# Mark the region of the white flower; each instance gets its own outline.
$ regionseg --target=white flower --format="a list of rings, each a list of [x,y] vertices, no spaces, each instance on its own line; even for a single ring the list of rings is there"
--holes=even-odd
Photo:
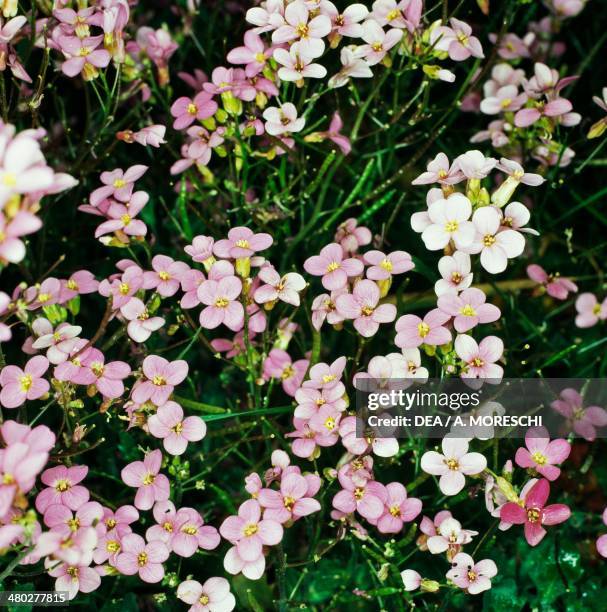
[[[452,239],[458,249],[471,245],[474,239],[475,229],[473,224],[469,220],[473,208],[468,198],[459,193],[454,193],[447,199],[438,200],[429,206],[428,213],[431,224],[423,231],[422,236],[426,247],[430,250],[442,250]]]

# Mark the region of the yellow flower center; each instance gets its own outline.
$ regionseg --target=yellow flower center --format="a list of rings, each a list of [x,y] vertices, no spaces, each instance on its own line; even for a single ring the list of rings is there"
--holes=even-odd
[[[363,498],[364,494],[364,488],[358,487],[354,489],[354,496],[356,500],[360,500]]]
[[[128,294],[130,290],[130,286],[127,283],[123,282],[119,284],[119,293],[122,295],[126,295]]]
[[[155,475],[149,472],[144,476],[143,480],[143,484],[147,486],[153,484],[155,479]]]
[[[46,303],[47,302],[51,299],[51,295],[47,293],[40,293],[38,296],[38,301],[42,303]]]
[[[210,600],[208,596],[207,595],[203,593],[200,598],[199,601],[200,604],[203,605],[203,606],[208,604]]]
[[[173,525],[171,522],[167,521],[165,522],[164,522],[162,526],[164,531],[171,533],[173,532]]]
[[[257,63],[265,63],[265,58],[264,54],[260,52],[260,53],[255,54],[254,58]]]
[[[70,566],[66,569],[66,573],[72,577],[75,580],[78,576],[78,567],[74,566]]]
[[[220,308],[226,308],[229,304],[229,300],[223,297],[219,297],[221,298],[217,298],[214,304],[215,307]]]
[[[162,386],[166,384],[166,381],[164,377],[160,375],[155,375],[152,379],[152,384],[156,386]]]
[[[170,280],[171,277],[169,273],[165,271],[160,271],[158,274],[159,278],[163,281],[167,281]]]
[[[85,57],[89,55],[91,51],[90,50],[90,49],[85,47],[81,47],[78,52],[78,56],[83,57]]]
[[[469,39],[469,37],[463,33],[459,33],[457,36],[457,40],[464,46],[467,46]]]
[[[475,367],[479,368],[483,366],[484,365],[484,361],[479,357],[474,357],[476,358],[472,359],[471,364]]]
[[[72,518],[67,521],[67,524],[70,529],[70,530],[74,532],[78,530],[80,526],[80,522],[78,518]]]
[[[281,377],[282,380],[286,380],[290,378],[294,375],[295,371],[291,365],[290,365],[286,367],[282,370]]]
[[[172,427],[172,431],[176,433],[177,434],[181,434],[183,431],[183,424],[184,423],[180,422],[178,423]]]
[[[103,375],[104,371],[104,366],[102,363],[98,362],[93,362],[90,367],[90,368],[95,375],[99,377]]]
[[[596,315],[600,314],[601,310],[601,305],[597,303],[593,308],[592,311],[594,315]]]
[[[15,175],[11,173],[5,173],[3,177],[2,182],[5,186],[9,187],[13,187],[16,185],[17,179]]]
[[[391,506],[389,510],[390,514],[394,517],[398,517],[401,515],[401,511],[399,506],[395,505],[393,506]]]
[[[369,306],[365,306],[361,309],[361,313],[365,316],[369,316],[373,314],[374,310],[375,309]]]
[[[460,310],[460,314],[464,315],[465,316],[476,316],[476,312],[473,307],[469,304],[467,304],[462,308]]]
[[[29,374],[25,374],[19,378],[20,387],[22,392],[27,392],[31,387],[33,383],[33,379],[31,375]]]
[[[303,23],[299,23],[296,29],[296,34],[297,32],[298,37],[303,38],[307,37],[309,32],[309,29],[307,25]]]
[[[473,582],[477,579],[477,575],[473,570],[469,570],[467,573],[468,579],[472,582]]]
[[[5,473],[2,480],[3,484],[8,485],[14,484],[15,480],[13,475],[8,473]]]
[[[547,462],[547,457],[541,453],[537,451],[532,454],[532,458],[535,463],[541,466],[546,464]]]
[[[258,532],[258,525],[256,524],[250,523],[252,524],[249,524],[245,527],[243,532],[246,537],[248,537],[252,536]]]
[[[397,19],[400,15],[400,11],[397,9],[393,9],[393,10],[389,12],[386,16],[386,20],[391,21]]]
[[[392,263],[389,259],[385,258],[380,262],[380,267],[390,273],[393,269],[393,265]]]
[[[505,109],[506,108],[512,103],[512,99],[508,98],[506,98],[501,101],[501,107]]]
[[[333,417],[329,417],[325,420],[324,425],[329,431],[332,431],[335,427],[335,420]]]
[[[114,188],[121,188],[125,186],[126,184],[126,182],[122,179],[116,179],[113,184]]]
[[[447,460],[446,459],[445,463],[450,470],[455,471],[459,469],[459,464],[457,460],[452,458]]]
[[[245,239],[241,239],[235,242],[236,246],[240,247],[241,248],[246,249],[250,248],[249,242]]]
[[[430,327],[427,323],[423,322],[422,322],[417,325],[419,335],[421,338],[425,338],[429,333],[430,331]]]
[[[445,231],[449,233],[452,233],[458,230],[459,225],[457,221],[450,221],[445,224]]]
[[[76,281],[72,279],[71,279],[67,281],[66,285],[68,289],[76,291],[79,289],[78,285]]]
[[[294,498],[287,496],[288,497],[284,497],[283,502],[285,508],[290,511],[293,509],[296,500]]]
[[[458,272],[453,272],[451,276],[451,281],[456,285],[460,283],[463,279],[462,275]]]
[[[124,226],[128,226],[130,224],[131,220],[131,216],[127,214],[123,214],[120,219]]]
[[[137,561],[139,566],[142,567],[146,565],[148,560],[148,555],[144,552],[140,553],[139,553],[137,557]]]
[[[118,541],[114,540],[108,540],[106,544],[106,550],[111,553],[116,553],[120,551],[120,544]]]
[[[56,483],[55,488],[57,492],[65,492],[69,490],[71,486],[69,482],[65,479],[61,479]]]
[[[190,103],[189,105],[188,103],[187,110],[188,114],[195,115],[196,115],[198,111],[197,107],[194,103]]]
[[[529,522],[534,523],[538,522],[540,520],[541,512],[538,508],[531,508],[527,510],[527,518]]]
[[[188,535],[196,535],[198,531],[196,527],[192,525],[186,525],[181,528],[182,532],[187,534]]]
[[[383,46],[381,42],[378,41],[371,44],[371,47],[374,52],[380,52],[383,50]]]
[[[114,518],[107,518],[105,522],[107,528],[111,530],[112,529],[116,526],[117,522]]]
[[[496,239],[494,235],[488,234],[483,237],[483,245],[487,247],[489,247],[493,245],[496,241]]]
[[[332,272],[340,268],[340,264],[338,262],[332,261],[327,267],[327,272]]]

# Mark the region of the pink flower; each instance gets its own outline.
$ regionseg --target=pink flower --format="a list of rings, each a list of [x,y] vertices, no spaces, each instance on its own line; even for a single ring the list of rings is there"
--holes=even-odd
[[[376,281],[389,280],[393,275],[405,273],[414,268],[414,264],[409,254],[404,251],[395,251],[386,255],[382,251],[372,250],[366,252],[363,257],[366,264],[370,266],[367,271],[367,278]]]
[[[454,162],[454,166],[459,168],[467,179],[476,179],[480,180],[488,176],[497,164],[497,160],[491,157],[487,158],[480,150],[470,150],[458,156]]]
[[[298,118],[296,107],[291,103],[287,102],[278,107],[268,107],[263,113],[263,117],[266,122],[264,127],[266,132],[272,136],[279,136],[292,133],[300,132],[305,126],[305,117]]]
[[[297,405],[294,414],[295,417],[309,419],[317,413],[322,406],[329,406],[340,412],[345,410],[347,406],[343,397],[346,392],[345,386],[340,383],[329,389],[303,388],[296,389],[295,398]]]
[[[466,553],[460,552],[452,560],[453,565],[452,569],[448,571],[446,576],[451,580],[459,587],[466,590],[470,594],[475,595],[491,588],[491,578],[495,577],[498,572],[496,564],[492,560],[488,559],[475,563],[472,557]]]
[[[233,49],[227,55],[227,61],[232,64],[245,64],[245,73],[247,77],[252,77],[262,72],[269,58],[272,54],[273,49],[265,45],[259,34],[252,29],[244,33],[244,45]]]
[[[147,289],[155,289],[160,296],[165,297],[169,297],[175,294],[178,290],[180,286],[180,280],[183,274],[189,270],[188,266],[185,262],[175,261],[170,257],[163,255],[156,255],[152,260],[152,265],[153,271],[144,272],[144,287]]]
[[[568,424],[573,426],[573,431],[588,441],[593,441],[597,435],[596,427],[603,427],[607,425],[607,411],[598,406],[583,407],[583,398],[577,391],[571,388],[567,388],[560,392],[560,399],[556,400],[551,403],[551,407],[568,420]]]
[[[413,521],[421,511],[422,505],[421,499],[413,498],[408,498],[406,488],[400,483],[396,482],[392,482],[386,485],[387,498],[385,503],[384,512],[377,521],[377,527],[380,533],[398,533],[402,530],[404,523]]]
[[[459,193],[454,193],[447,199],[441,199],[429,204],[428,213],[430,224],[422,231],[422,238],[428,250],[441,250],[452,240],[458,250],[472,244],[475,232],[475,226],[469,220],[472,210],[471,202],[463,195]]]
[[[514,120],[516,127],[522,128],[527,127],[535,123],[543,116],[551,118],[565,115],[571,111],[573,107],[570,101],[564,98],[556,98],[546,103],[541,101],[535,102],[533,108],[523,108],[516,113]]]
[[[354,416],[349,416],[342,419],[339,426],[339,433],[343,445],[349,452],[355,455],[361,455],[370,451],[377,456],[382,457],[391,457],[396,455],[399,450],[399,446],[398,442],[395,438],[366,436],[364,437],[358,437],[357,432],[357,428],[362,432],[362,424],[358,418]]]
[[[11,365],[5,366],[0,372],[0,385],[2,389],[0,392],[0,404],[6,408],[16,408],[28,401],[32,401],[40,398],[49,391],[50,385],[43,377],[49,366],[49,362],[44,356],[34,356],[25,365],[23,370],[17,366]]]
[[[502,218],[498,209],[492,206],[485,206],[476,210],[472,218],[473,223],[476,229],[476,236],[472,243],[462,249],[469,253],[480,253],[480,259],[482,267],[492,274],[497,274],[506,270],[508,259],[520,256],[525,246],[525,239],[520,233],[512,229],[500,230]]]
[[[97,502],[86,502],[78,509],[75,514],[66,506],[58,504],[51,505],[45,510],[44,517],[44,524],[52,530],[60,532],[64,537],[68,537],[73,533],[84,527],[94,527],[98,521],[100,521],[103,515],[103,507]]]
[[[293,362],[289,354],[281,349],[275,348],[270,351],[264,362],[263,367],[264,377],[271,378],[281,379],[284,392],[293,397],[296,391],[300,386],[307,370],[309,362],[304,359]]]
[[[524,507],[514,502],[509,502],[503,505],[500,512],[501,520],[513,524],[523,524],[525,537],[529,545],[535,546],[547,535],[543,525],[555,525],[565,521],[572,515],[569,507],[563,504],[545,505],[550,493],[550,486],[548,480],[540,479],[529,491],[524,501]]]
[[[567,299],[569,292],[577,292],[578,288],[577,285],[567,278],[561,277],[558,273],[549,275],[542,267],[536,264],[532,264],[527,267],[527,274],[531,280],[535,281],[544,287],[548,295],[556,299],[563,300]]]
[[[388,25],[396,28],[407,29],[412,32],[416,29],[420,22],[422,9],[422,4],[421,0],[400,0],[397,4],[397,0],[376,0],[373,4],[372,18],[379,23],[382,27]]]
[[[411,182],[414,185],[419,185],[430,184],[438,182],[442,185],[451,185],[456,184],[464,180],[464,175],[456,164],[450,166],[448,158],[444,153],[440,152],[432,161],[427,164],[427,170]]]
[[[523,104],[527,101],[527,95],[523,93],[519,94],[517,85],[507,85],[497,90],[493,96],[487,97],[481,101],[480,108],[481,112],[488,115],[494,115],[503,112],[519,110]]]
[[[380,323],[390,323],[396,318],[396,307],[392,304],[379,304],[380,292],[379,288],[373,280],[360,280],[354,287],[352,294],[343,294],[337,297],[336,306],[339,314],[345,318],[352,319],[355,329],[364,337],[371,337],[378,331]]]
[[[344,255],[352,254],[358,251],[360,247],[370,244],[372,240],[372,233],[367,227],[359,226],[356,219],[350,218],[339,225],[334,237],[334,242],[339,243],[344,251]]]
[[[527,448],[518,448],[515,457],[516,464],[524,468],[532,468],[544,477],[550,481],[556,480],[559,476],[561,471],[556,465],[565,461],[569,455],[571,450],[571,445],[564,439],[556,439],[550,442],[550,437],[546,427],[528,429],[525,438],[525,443]]]
[[[114,535],[119,538],[131,532],[130,524],[139,519],[139,513],[136,508],[130,505],[122,505],[115,512],[108,508],[105,508],[102,522],[100,524],[106,529],[106,533]]]
[[[175,517],[175,529],[170,539],[170,549],[181,557],[191,557],[200,548],[207,550],[213,550],[219,545],[221,537],[215,528],[211,526],[205,525],[203,519],[197,511],[191,508],[181,508],[177,513]]]
[[[136,534],[128,534],[122,538],[121,543],[122,552],[118,556],[116,560],[116,569],[124,575],[133,575],[138,574],[142,581],[149,583],[155,583],[159,582],[163,579],[165,572],[162,564],[169,556],[169,551],[164,543],[157,541],[150,542],[146,544],[145,540],[140,536]]]
[[[338,146],[343,155],[348,155],[351,151],[351,143],[349,138],[345,135],[341,133],[343,126],[343,122],[339,113],[336,111],[332,117],[328,130],[324,132],[319,132],[314,135],[315,137],[308,136],[304,139],[306,140],[310,139],[313,143],[316,137],[323,139],[328,139]],[[367,228],[360,228],[361,230]]]
[[[56,504],[60,504],[66,506],[72,510],[77,510],[85,503],[89,500],[89,492],[87,488],[79,484],[86,476],[88,472],[88,467],[79,465],[70,467],[61,465],[46,470],[42,473],[41,480],[48,488],[42,490],[38,495],[35,502],[36,508],[40,513],[45,513],[49,506]]]
[[[260,270],[257,277],[266,284],[262,285],[254,292],[254,300],[261,304],[273,303],[279,300],[292,305],[296,307],[300,305],[300,300],[299,293],[306,287],[306,283],[303,277],[297,273],[288,273],[282,277],[279,274],[271,265],[264,265]]]
[[[106,212],[106,215],[109,219],[98,226],[95,232],[95,237],[97,238],[109,233],[120,231],[129,236],[144,236],[147,232],[147,227],[144,222],[134,217],[142,210],[149,200],[148,194],[142,191],[137,191],[131,198],[128,207],[122,204],[112,202]]]
[[[320,57],[324,51],[325,45],[322,39],[330,33],[332,27],[330,19],[326,15],[320,14],[310,19],[310,12],[303,0],[296,0],[287,5],[284,14],[284,24],[277,28],[272,34],[272,42],[281,44],[295,40],[300,41],[301,48],[312,57]]]
[[[319,255],[310,257],[304,262],[304,269],[310,274],[317,276],[322,276],[322,283],[325,288],[329,290],[335,290],[340,289],[346,285],[348,281],[348,277],[353,277],[361,275],[364,268],[363,264],[360,260],[352,258],[344,259],[342,247],[338,244],[334,243],[323,247]]]
[[[255,233],[250,229],[246,227],[237,227],[231,229],[228,233],[228,238],[215,242],[213,249],[216,256],[224,258],[240,259],[252,257],[257,252],[268,249],[272,245],[273,241],[272,237],[268,234],[264,233]]]
[[[26,252],[25,245],[20,237],[33,233],[39,230],[42,224],[39,218],[32,214],[22,210],[17,213],[13,219],[8,222],[0,211],[0,261],[6,261],[12,263],[19,263],[25,256]],[[2,199],[3,191],[0,187],[0,202]],[[10,176],[15,175],[10,172]]]
[[[166,128],[164,125],[151,125],[143,128],[132,135],[133,140],[143,146],[151,146],[157,148],[162,144],[167,143],[164,139]]]
[[[94,385],[97,389],[105,398],[114,399],[120,397],[124,392],[124,388],[123,379],[129,376],[131,372],[130,367],[126,362],[115,361],[104,364],[105,357],[97,348],[90,348],[83,353],[80,357],[81,366],[77,372],[70,380],[77,384],[90,385]]]
[[[173,124],[173,128],[177,130],[181,130],[190,126],[195,120],[202,121],[214,115],[218,108],[217,104],[213,99],[213,95],[205,91],[201,91],[195,96],[193,100],[187,97],[181,97],[176,100],[171,107],[171,115],[176,118]]]
[[[575,319],[575,323],[577,327],[584,328],[592,327],[600,321],[607,319],[607,298],[604,299],[602,303],[599,303],[595,295],[591,293],[581,293],[574,304],[578,313]]]
[[[188,442],[196,442],[204,438],[206,434],[206,424],[199,416],[191,416],[184,419],[183,409],[175,402],[169,401],[165,404],[158,407],[156,414],[150,416],[147,422],[148,429],[153,436],[163,439],[163,446],[168,453],[174,455],[180,455],[185,452]]]
[[[67,592],[69,601],[74,599],[79,592],[86,593],[92,592],[100,586],[101,582],[101,576],[93,569],[85,565],[63,563],[49,569],[49,575],[56,578],[55,585],[55,591]]]
[[[325,363],[318,363],[312,366],[308,374],[309,379],[302,385],[307,388],[329,389],[338,385],[343,374],[347,361],[345,356],[339,357],[329,365]]]
[[[202,282],[197,291],[198,300],[207,306],[201,312],[199,317],[201,326],[208,329],[214,329],[222,323],[233,331],[238,331],[242,328],[244,320],[244,308],[241,302],[237,300],[242,290],[242,282],[237,276],[233,275],[222,278],[218,281],[210,279]]]
[[[68,301],[77,295],[82,295],[97,292],[99,283],[91,272],[86,270],[80,270],[70,275],[68,279],[62,282],[61,302],[64,303]]]
[[[439,297],[446,294],[456,294],[461,291],[470,287],[473,277],[471,270],[471,263],[469,254],[457,250],[452,256],[443,256],[439,261],[438,268],[442,278],[435,283],[435,292]]]
[[[439,309],[454,318],[453,323],[456,331],[463,333],[468,331],[477,325],[483,323],[490,323],[498,320],[501,314],[499,308],[491,304],[485,303],[486,297],[482,290],[475,288],[470,288],[463,291],[458,295],[452,294],[447,294],[439,297],[437,303]]]
[[[39,286],[29,287],[25,293],[25,299],[28,303],[28,309],[33,310],[52,305],[60,301],[61,288],[61,283],[57,278],[49,277],[42,282]]]
[[[235,575],[241,573],[250,580],[256,580],[260,579],[264,572],[265,568],[265,558],[262,553],[254,561],[247,561],[239,554],[237,546],[233,546],[228,550],[224,559],[224,569],[229,573]]]
[[[178,360],[170,362],[162,357],[154,355],[149,355],[143,362],[142,368],[145,379],[138,382],[132,391],[132,399],[137,403],[143,403],[147,401],[151,401],[157,406],[165,404],[175,387],[185,379],[188,373],[188,365],[186,361],[182,360]]]
[[[320,330],[325,320],[332,325],[339,325],[344,319],[337,311],[335,302],[338,296],[348,291],[345,287],[331,292],[331,295],[325,294],[321,294],[314,299],[312,305],[312,325],[317,331]]]
[[[465,487],[465,476],[480,474],[487,466],[486,459],[482,454],[468,451],[468,440],[464,439],[445,437],[442,441],[443,454],[433,451],[428,451],[422,456],[421,466],[424,471],[430,474],[440,476],[439,485],[440,490],[446,495],[452,496],[460,492]]]
[[[450,316],[437,308],[427,313],[423,319],[415,315],[410,314],[401,316],[397,321],[395,327],[397,334],[395,341],[396,346],[402,349],[416,348],[423,344],[437,346],[449,343],[452,337],[450,332],[447,328],[442,326],[449,320]]]
[[[603,534],[597,539],[596,544],[597,552],[603,557],[607,558],[607,534]],[[603,512],[602,519],[604,524],[607,525],[607,507]]]
[[[444,26],[440,26],[431,31],[430,42],[436,50],[448,52],[450,58],[455,61],[462,61],[467,59],[471,56],[479,58],[483,58],[484,56],[481,44],[478,38],[472,36],[472,28],[464,22],[451,17],[450,22],[451,27]]]
[[[265,544],[269,546],[278,544],[283,539],[283,529],[281,524],[275,520],[265,519],[261,520],[261,505],[255,500],[247,500],[240,506],[237,516],[229,516],[222,523],[219,531],[222,536],[236,546],[239,555],[244,561],[253,562],[262,555],[262,549]]]
[[[332,501],[333,507],[342,512],[349,514],[355,511],[368,520],[378,520],[384,512],[384,508],[387,498],[387,492],[385,486],[376,481],[371,480],[360,486],[356,486],[349,478],[341,478],[340,481],[343,489],[336,494]]]
[[[189,612],[230,612],[236,607],[236,601],[234,596],[230,591],[229,581],[222,577],[213,577],[206,580],[202,585],[197,580],[187,580],[180,583],[177,589],[177,598],[185,603],[190,605]]]
[[[389,50],[399,43],[402,38],[403,34],[402,30],[392,28],[386,32],[375,20],[369,19],[362,24],[362,33],[361,37],[367,44],[361,46],[359,50],[370,67],[381,62],[386,56]]]
[[[127,332],[130,338],[136,342],[144,342],[151,336],[152,332],[156,331],[164,325],[165,321],[162,317],[150,317],[148,310],[144,303],[138,298],[133,297],[124,305],[120,308],[120,312],[125,318],[129,322],[127,326]]]
[[[168,500],[170,491],[170,486],[168,478],[164,475],[159,473],[162,461],[162,454],[160,450],[157,450],[147,453],[143,461],[136,461],[129,464],[121,470],[121,479],[129,486],[137,488],[134,504],[137,509],[144,510],[149,510],[153,506],[155,502]]]
[[[104,200],[111,197],[121,202],[127,202],[130,200],[135,181],[139,179],[147,171],[148,167],[143,165],[133,165],[124,172],[120,169],[116,169],[110,172],[103,172],[100,177],[101,181],[104,185],[91,193],[90,202],[92,206],[97,206]]]
[[[321,509],[320,503],[311,497],[307,497],[308,484],[305,478],[300,474],[292,473],[282,478],[279,491],[267,488],[260,490],[258,497],[258,501],[264,509],[264,518],[283,523],[309,515]]]
[[[461,375],[462,378],[478,378],[487,379],[491,382],[499,382],[503,376],[503,368],[495,363],[502,356],[504,348],[503,341],[499,338],[495,336],[486,336],[479,344],[469,335],[461,334],[456,337],[454,345],[457,355],[462,359],[464,363]]]
[[[213,256],[214,239],[210,237],[202,235],[194,237],[192,244],[185,247],[184,251],[191,257],[193,261],[205,264],[205,269],[208,271],[215,260]]]
[[[61,50],[68,59],[62,63],[61,69],[64,74],[69,77],[74,77],[81,73],[85,80],[91,80],[97,77],[99,73],[97,68],[103,68],[107,67],[110,61],[111,57],[109,52],[103,48],[99,48],[103,41],[103,35],[88,37],[81,39],[77,37],[60,37],[58,42]]]

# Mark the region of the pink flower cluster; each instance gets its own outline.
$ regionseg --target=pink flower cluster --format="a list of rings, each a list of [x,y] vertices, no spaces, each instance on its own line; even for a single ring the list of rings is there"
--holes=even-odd
[[[258,474],[254,473],[246,478],[246,489],[253,497],[240,505],[237,515],[227,517],[221,525],[219,531],[222,537],[233,545],[227,552],[224,559],[224,569],[234,575],[241,573],[249,579],[256,580],[263,575],[265,568],[264,547],[274,546],[280,543],[284,534],[283,527],[288,527],[298,520],[320,510],[320,504],[314,497],[320,489],[321,481],[318,475],[301,472],[300,468],[290,464],[290,459],[284,451],[275,451],[272,455],[273,468],[267,471],[264,477],[266,487]],[[276,484],[278,489],[272,488],[271,484]]]

